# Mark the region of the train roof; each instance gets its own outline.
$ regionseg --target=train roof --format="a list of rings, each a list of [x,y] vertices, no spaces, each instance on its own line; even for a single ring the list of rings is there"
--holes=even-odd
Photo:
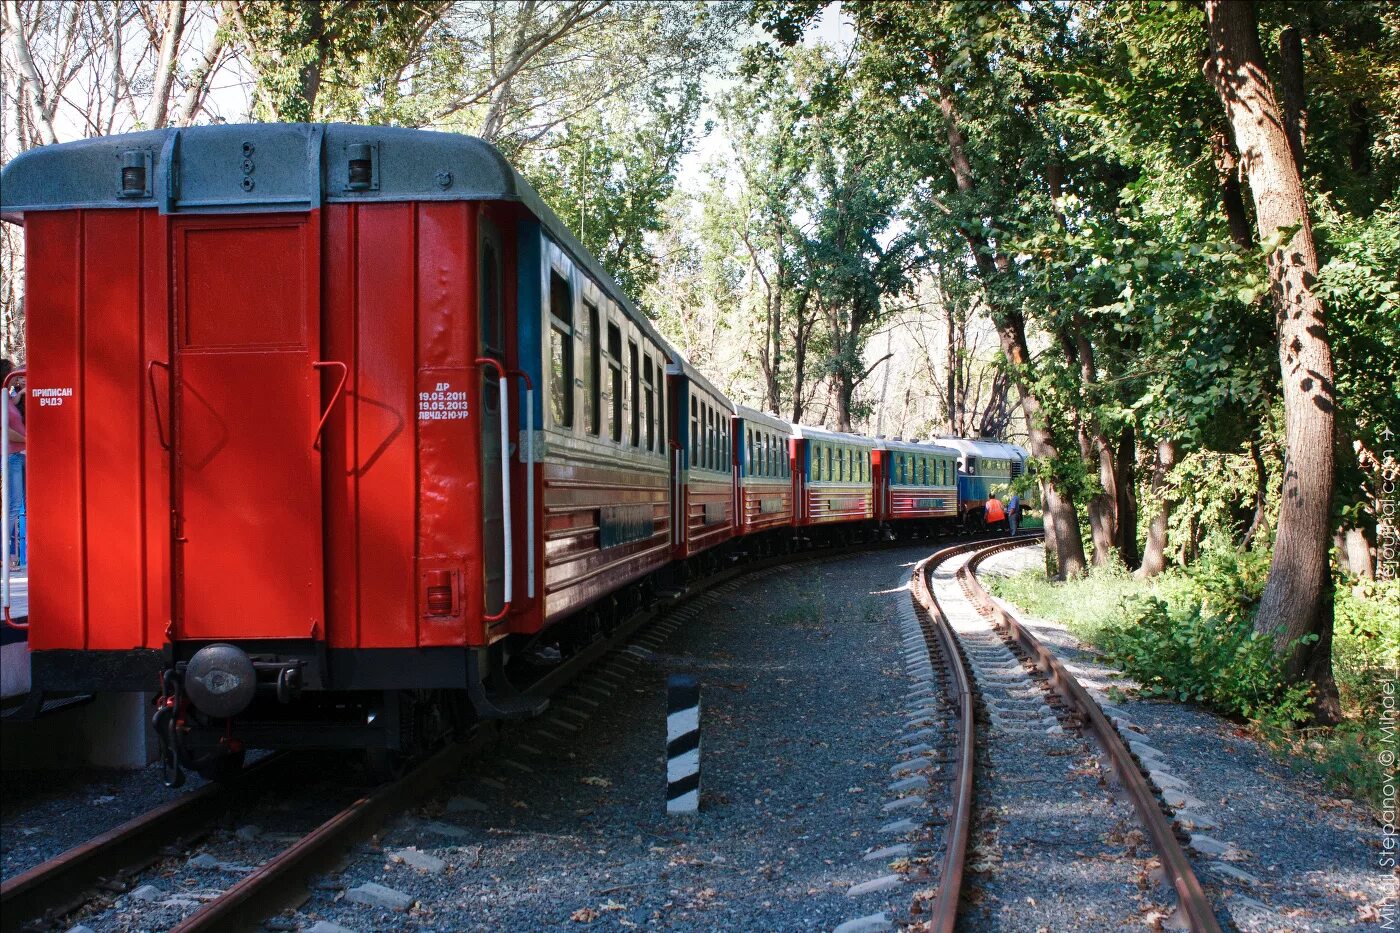
[[[346,124],[257,123],[169,128],[87,139],[35,148],[15,156],[0,171],[0,219],[21,223],[27,211],[104,208],[158,208],[162,214],[309,211],[327,203],[374,203],[414,201],[512,201],[522,204],[652,338],[674,356],[675,352],[609,274],[583,246],[533,188],[492,144],[475,136],[408,128]],[[368,145],[373,169],[367,190],[350,189],[349,148]],[[144,187],[123,195],[122,168],[144,167]]]
[[[833,431],[817,427],[802,425],[793,425],[794,435],[798,437],[844,443],[873,448],[876,443],[873,439],[860,435],[850,433]]]
[[[934,439],[938,443],[954,449],[965,455],[1014,459],[1024,462],[1028,459],[1028,452],[1019,445],[988,439],[974,439],[949,436],[941,436]]]
[[[709,393],[722,401],[732,415],[737,412],[737,406],[722,392],[718,389],[698,370],[678,352],[668,347],[672,356],[672,361],[667,368],[667,372],[673,375],[683,375],[689,380],[698,384]]]
[[[922,442],[879,438],[874,441],[876,449],[896,450],[957,457],[959,451],[951,447],[929,441]]]
[[[790,436],[794,435],[794,427],[791,423],[771,414],[743,405],[736,405],[736,414],[747,421],[754,422],[780,431],[786,435]]]

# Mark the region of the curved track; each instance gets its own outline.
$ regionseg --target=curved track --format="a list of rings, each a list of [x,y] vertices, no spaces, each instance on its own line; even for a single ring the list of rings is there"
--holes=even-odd
[[[125,889],[134,876],[159,860],[170,846],[201,835],[236,802],[266,791],[285,771],[291,755],[279,753],[260,762],[228,785],[210,784],[137,817],[7,881],[0,885],[0,931],[54,928],[62,917],[79,908],[99,888]],[[255,927],[299,896],[307,880],[321,871],[349,847],[369,835],[392,813],[423,797],[446,776],[493,739],[497,731],[494,721],[477,724],[464,738],[440,750],[401,777],[360,798],[190,915],[173,929],[188,931]],[[686,592],[633,612],[614,629],[529,686],[528,694],[550,696],[609,652],[623,648],[633,634],[673,607],[734,579],[785,564],[838,558],[856,551],[899,546],[901,542],[878,541],[796,552],[746,561],[693,582]]]
[[[935,596],[931,580],[934,570],[951,559],[971,554],[956,575],[966,597],[979,614],[988,619],[1002,640],[1019,651],[1044,678],[1048,687],[1097,741],[1107,755],[1157,853],[1167,877],[1176,893],[1181,915],[1188,929],[1202,933],[1220,931],[1210,899],[1206,896],[1171,825],[1127,745],[1086,690],[1016,617],[988,594],[975,573],[982,561],[998,553],[1028,545],[1041,537],[1034,535],[987,544],[962,545],[941,550],[917,566],[913,593],[937,639],[957,695],[949,699],[958,707],[957,770],[952,808],[949,813],[937,897],[933,900],[929,929],[943,931],[956,929],[968,839],[974,818],[976,725],[973,710],[974,681],[964,655],[967,649],[949,621],[946,609]]]
[[[1159,855],[1189,928],[1204,933],[1219,930],[1213,910],[1157,801],[1124,742],[1086,691],[1013,615],[988,595],[976,577],[976,566],[989,556],[1034,542],[1039,536],[1029,535],[988,544],[983,540],[942,548],[916,566],[911,583],[930,663],[942,666],[945,695],[935,701],[955,715],[952,781],[935,898],[927,912],[928,930],[955,930],[976,798],[978,685],[961,642],[931,584],[933,571],[950,560],[970,555],[957,575],[969,602],[1047,678],[1048,684],[1105,749]],[[3,884],[3,929],[19,929],[26,923],[48,926],[83,902],[83,892],[129,876],[156,861],[162,847],[199,833],[238,797],[266,790],[291,756],[279,755],[258,763],[234,787],[209,786],[147,813]],[[480,723],[462,740],[439,751],[403,776],[358,799],[186,918],[174,930],[250,929],[303,896],[307,883],[396,811],[413,805],[494,738],[495,723]],[[623,646],[636,630],[654,619],[664,607],[650,607],[634,613],[612,634],[533,686],[531,692],[552,693],[605,653]],[[693,585],[684,600],[733,579],[785,563],[842,556],[861,545],[756,560],[715,574]]]

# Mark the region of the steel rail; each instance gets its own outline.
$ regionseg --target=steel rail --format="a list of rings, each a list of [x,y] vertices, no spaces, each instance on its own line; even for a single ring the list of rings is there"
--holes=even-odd
[[[976,576],[976,570],[982,561],[998,553],[1021,546],[1026,542],[1011,541],[979,549],[958,572],[959,581],[973,604],[984,616],[990,616],[999,630],[1013,639],[1038,670],[1045,674],[1052,689],[1074,710],[1093,733],[1107,754],[1132,802],[1140,821],[1148,831],[1163,867],[1171,881],[1190,929],[1196,933],[1220,933],[1214,910],[1157,799],[1126,743],[1104,714],[1098,704],[1057,658],[1029,630],[1018,618],[990,596]]]
[[[17,930],[32,922],[67,912],[82,900],[85,894],[104,880],[140,868],[159,857],[159,850],[172,842],[198,834],[226,810],[231,797],[256,794],[285,773],[292,756],[278,752],[251,765],[236,782],[226,785],[211,783],[158,806],[0,884],[0,931]]]
[[[307,880],[333,865],[346,849],[372,832],[390,813],[418,802],[488,740],[487,729],[480,729],[469,738],[444,749],[402,778],[353,803],[225,892],[219,899],[208,902],[172,929],[172,933],[202,933],[216,930],[255,929],[281,906],[291,906],[304,897]],[[764,558],[716,572],[694,582],[677,602],[686,602],[733,579],[775,567],[846,557],[852,552],[908,546],[909,542],[871,542]],[[608,651],[627,642],[632,634],[664,610],[654,603],[631,614],[609,637],[601,639],[564,665],[524,690],[533,696],[554,693]],[[960,553],[983,545],[981,540],[944,549]]]
[[[62,916],[81,904],[85,894],[103,880],[144,867],[159,858],[159,850],[174,841],[195,835],[226,809],[231,794],[257,793],[292,759],[289,753],[278,753],[252,766],[232,785],[212,784],[163,804],[0,885],[0,931],[17,930],[34,921]],[[258,927],[283,904],[289,905],[304,897],[306,880],[331,866],[349,846],[371,834],[388,814],[421,798],[491,739],[495,722],[478,725],[467,738],[445,747],[401,778],[362,797],[175,926],[181,932]],[[551,695],[664,612],[736,578],[779,567],[839,559],[866,551],[908,547],[917,542],[905,541],[860,542],[775,555],[728,567],[692,582],[676,600],[655,602],[632,613],[616,629],[522,691],[531,695]],[[985,538],[940,550],[946,557],[985,545]]]
[[[948,814],[936,894],[927,927],[931,933],[950,933],[955,930],[975,800],[975,770],[976,736],[974,683],[950,625],[929,584],[931,571],[946,560],[982,546],[982,541],[942,549],[916,565],[912,578],[914,600],[922,610],[925,633],[933,635],[951,676],[958,717],[955,759],[957,766],[953,787],[951,807]],[[935,643],[929,643],[930,654],[935,648]]]
[[[461,766],[463,762],[495,737],[495,721],[487,721],[474,728],[467,738],[448,745],[398,779],[355,801],[224,892],[218,899],[210,901],[172,928],[173,933],[218,930],[256,929],[277,910],[304,899],[307,883],[313,876],[331,867],[351,845],[368,835],[393,812],[413,806]]]

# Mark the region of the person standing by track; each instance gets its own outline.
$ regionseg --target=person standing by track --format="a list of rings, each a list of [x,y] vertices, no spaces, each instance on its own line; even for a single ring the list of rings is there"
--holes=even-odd
[[[1021,505],[1021,501],[1019,493],[1013,493],[1006,506],[1006,511],[1010,536],[1016,536],[1020,519]]]
[[[1003,521],[1006,517],[1005,509],[1001,501],[992,493],[986,501],[984,507],[984,519],[986,527],[989,529]]]

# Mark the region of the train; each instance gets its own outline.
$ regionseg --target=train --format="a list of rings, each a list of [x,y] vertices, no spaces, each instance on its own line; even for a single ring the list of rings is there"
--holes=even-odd
[[[356,747],[381,763],[422,747],[470,721],[538,716],[548,701],[520,687],[542,668],[568,661],[650,600],[741,558],[827,544],[940,534],[978,522],[987,495],[1006,491],[1028,466],[1024,448],[983,439],[894,440],[827,431],[735,404],[670,344],[496,148],[474,136],[343,124],[260,124],[161,129],[46,146],[15,156],[0,174],[0,218],[24,227],[31,587],[26,627],[36,695],[152,690],[167,784],[181,782],[187,769],[215,779],[237,773],[247,748]]]

